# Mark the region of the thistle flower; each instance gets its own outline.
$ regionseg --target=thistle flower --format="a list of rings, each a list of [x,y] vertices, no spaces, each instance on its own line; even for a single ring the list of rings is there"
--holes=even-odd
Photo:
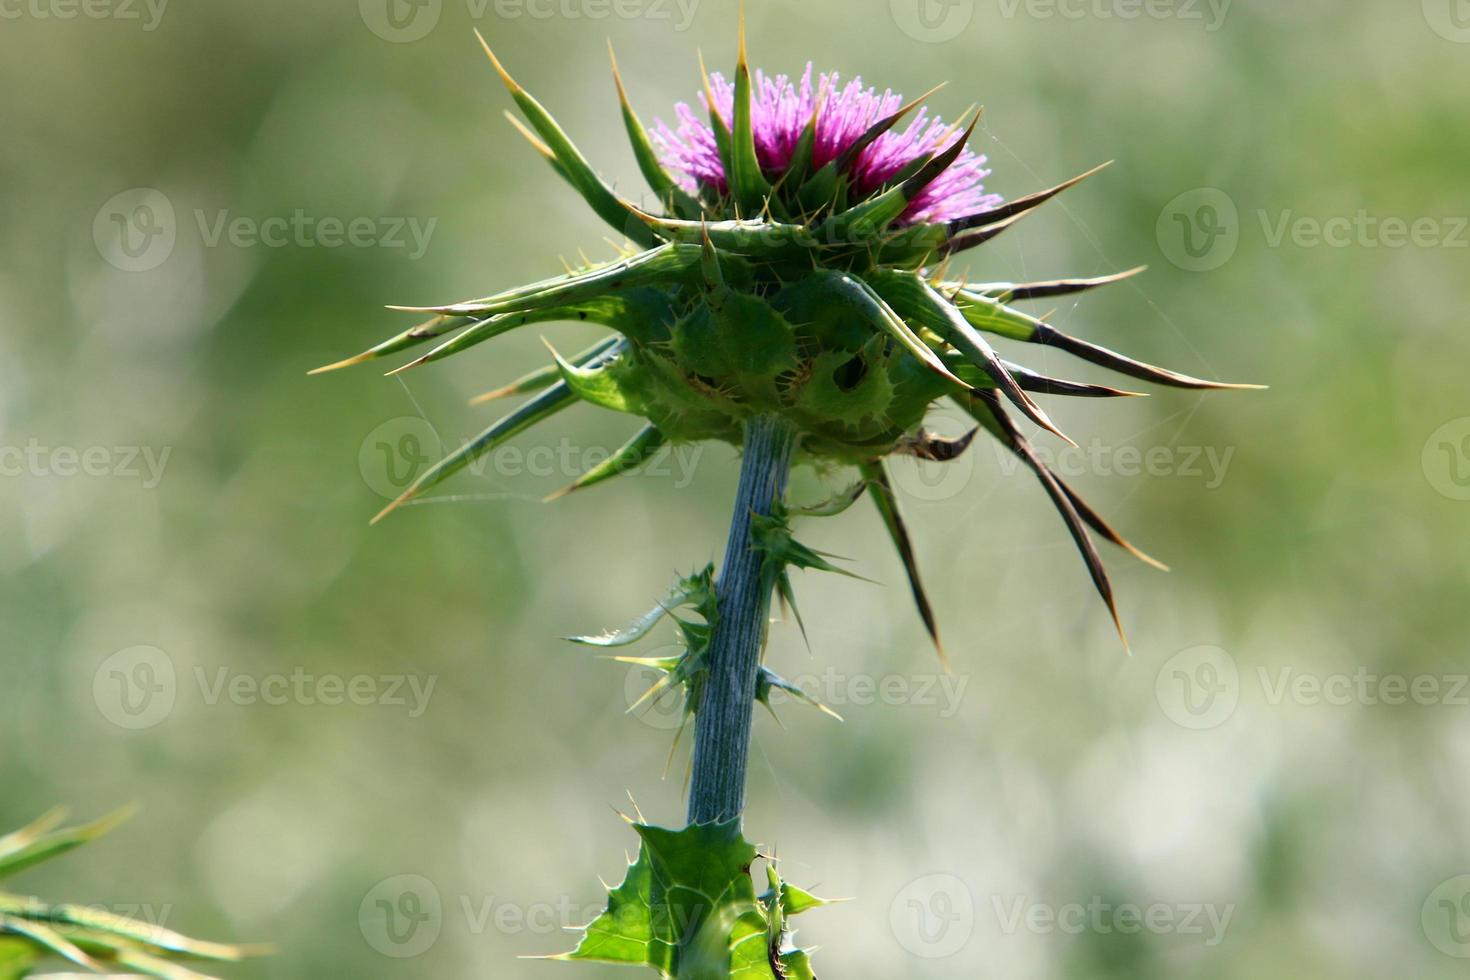
[[[424,493],[508,439],[580,400],[642,418],[646,422],[613,457],[563,490],[570,493],[631,470],[667,444],[714,440],[740,445],[744,419],[773,413],[796,427],[799,459],[857,466],[902,559],[920,612],[937,646],[938,633],[885,462],[893,454],[952,460],[982,428],[1032,469],[1066,524],[1116,625],[1119,619],[1107,575],[1090,532],[1155,566],[1040,461],[1010,410],[1070,443],[1032,395],[1108,398],[1138,394],[1113,387],[1054,378],[1000,358],[985,335],[1055,348],[1135,379],[1186,389],[1253,387],[1205,380],[1147,364],[1062,332],[1018,306],[1028,301],[1076,294],[1132,276],[1141,268],[1097,278],[975,283],[946,278],[950,258],[981,245],[1100,168],[1010,202],[985,191],[986,160],[967,146],[980,116],[949,126],[915,101],[808,67],[798,80],[749,70],[742,24],[734,81],[707,73],[699,100],[703,115],[681,102],[672,126],[659,121],[650,133],[631,106],[614,58],[613,77],[632,151],[659,205],[655,214],[622,197],[602,179],[545,108],[513,79],[481,36],[480,42],[527,122],[510,119],[536,152],[632,245],[617,259],[482,298],[431,307],[393,307],[433,317],[321,373],[435,342],[433,348],[391,373],[443,359],[524,325],[559,320],[589,321],[610,327],[614,334],[569,358],[552,349],[553,364],[475,399],[478,403],[520,393],[536,395],[426,472],[377,518]],[[946,397],[974,418],[977,428],[958,442],[938,439],[922,427],[927,412]]]
[[[1232,387],[1151,366],[1063,333],[1016,304],[1077,293],[1131,276],[974,284],[946,277],[949,258],[988,241],[1083,176],[1008,202],[984,191],[985,159],[967,147],[979,117],[948,127],[919,104],[808,68],[797,81],[749,70],[742,25],[734,81],[707,74],[699,113],[681,103],[672,126],[643,127],[613,63],[614,82],[635,157],[658,205],[645,210],[607,185],[551,116],[481,43],[526,120],[511,121],[559,176],[631,244],[618,259],[478,299],[410,310],[432,318],[322,372],[435,342],[429,351],[396,371],[442,359],[527,324],[570,319],[603,324],[613,333],[585,350],[497,388],[475,402],[522,394],[533,396],[419,477],[380,517],[438,484],[515,435],[580,400],[638,417],[645,423],[614,456],[562,491],[575,491],[627,472],[669,443],[719,440],[743,448],[741,475],[723,566],[689,576],[629,627],[578,640],[600,648],[623,648],[671,618],[685,643],[680,655],[660,658],[617,657],[662,672],[648,696],[677,686],[697,724],[687,828],[675,832],[636,821],[640,853],[567,959],[645,965],[668,977],[812,978],[808,954],[790,941],[789,918],[824,901],[788,884],[767,858],[768,892],[757,895],[751,868],[759,853],[741,832],[752,703],[801,691],[769,670],[760,659],[772,592],[795,610],[789,568],[840,571],[827,557],[793,538],[789,518],[838,514],[866,494],[874,501],[904,565],[921,615],[938,648],[938,631],[886,463],[893,454],[951,461],[984,430],[1030,466],[1064,519],[1116,624],[1111,588],[1090,532],[1151,563],[1041,463],[1010,411],[1065,439],[1032,394],[1103,398],[1134,394],[1117,388],[1053,378],[1000,358],[984,335],[1053,347],[1140,380],[1196,389]],[[858,468],[860,481],[816,507],[793,509],[783,498],[793,454],[797,460]],[[933,404],[947,397],[973,417],[977,427],[960,440],[938,439],[922,426]]]

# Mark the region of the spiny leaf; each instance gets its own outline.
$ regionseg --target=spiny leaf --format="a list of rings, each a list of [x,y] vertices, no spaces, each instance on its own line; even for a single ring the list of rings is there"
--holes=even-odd
[[[643,406],[636,393],[630,390],[612,373],[611,366],[616,363],[616,358],[600,358],[586,366],[579,366],[562,358],[549,341],[543,338],[543,342],[555,361],[564,382],[580,400],[616,411],[631,414],[643,414]]]
[[[627,133],[639,168],[647,183],[665,207],[685,218],[698,218],[702,212],[699,202],[688,193],[665,168],[645,129],[630,102],[619,70],[611,39],[608,39],[608,47],[613,76]]]
[[[951,237],[967,230],[992,225],[1028,213],[1058,194],[1111,165],[1112,161],[1108,161],[1088,171],[1045,190],[1020,197],[980,212],[949,222],[948,229]]]
[[[1082,359],[1132,377],[1174,387],[1193,389],[1247,390],[1265,387],[1258,385],[1229,383],[1205,380],[1144,363],[1100,346],[1073,337],[1059,331],[1042,321],[989,298],[969,291],[961,291],[956,297],[955,304],[968,322],[978,329],[1020,341],[1056,347]]]
[[[594,211],[614,228],[645,248],[655,245],[657,239],[649,229],[637,222],[629,221],[628,204],[617,196],[602,180],[545,108],[508,74],[480,32],[476,30],[476,36],[518,106],[566,172],[567,178]]]
[[[560,369],[553,364],[527,373],[509,384],[477,396],[470,400],[470,405],[478,405],[508,397],[543,390],[560,378]],[[603,339],[573,357],[573,363],[585,362],[605,352],[621,342],[621,338],[615,335]]]
[[[376,524],[398,507],[444,481],[508,439],[565,408],[577,400],[577,394],[563,381],[552,386],[493,424],[422,474],[396,499],[376,515],[370,523]]]
[[[659,604],[622,629],[593,636],[568,637],[571,642],[598,647],[617,647],[631,644],[644,636],[665,616],[675,609],[693,600],[697,606],[708,606],[706,599],[712,599],[714,566],[710,563],[703,571],[680,579],[669,591]]]
[[[758,671],[756,700],[766,706],[774,715],[774,711],[770,703],[772,692],[780,690],[793,698],[819,710],[838,721],[843,721],[842,716],[826,705],[812,697],[795,684],[784,679],[768,668],[763,666]]]
[[[1078,515],[1093,531],[1139,560],[1162,571],[1168,571],[1168,566],[1140,550],[1113,528],[1063,480],[1054,474],[1041,462],[1028,442],[1007,416],[991,412],[986,405],[967,405],[961,404],[997,439],[1033,470],[1044,485],[1051,481],[1062,491]],[[1061,515],[1066,519],[1064,510]]]
[[[600,298],[608,293],[643,285],[671,286],[679,283],[700,264],[700,249],[695,245],[679,245],[666,243],[601,266],[547,279],[490,296],[437,307],[390,306],[395,311],[485,317],[500,313],[518,312]]]
[[[1125,650],[1129,647],[1117,608],[1111,584],[1101,558],[1086,532],[1083,521],[1073,504],[1070,497],[1047,468],[1034,458],[1029,446],[1006,414],[994,393],[981,391],[962,397],[961,404],[975,419],[993,430],[999,428],[1010,434],[1018,451],[1026,458],[1065,522],[1077,548],[1081,554],[1097,591],[1107,606]]]
[[[312,369],[308,374],[315,375],[337,370],[389,355],[470,325],[477,319],[473,316],[440,314],[354,356]]]
[[[789,300],[796,292],[828,296],[828,303],[848,307],[862,321],[892,337],[928,369],[961,389],[969,389],[969,385],[957,378],[945,365],[939,355],[929,347],[867,282],[855,276],[833,271],[816,271],[785,291]]]
[[[637,468],[659,451],[666,443],[665,436],[652,424],[646,426],[637,433],[611,457],[586,472],[573,483],[547,497],[548,502],[621,475]]]
[[[1142,265],[1116,274],[1088,278],[1074,278],[1022,283],[1003,282],[999,283],[971,284],[960,282],[942,282],[935,284],[943,293],[950,294],[963,290],[982,295],[996,302],[1005,303],[1076,294],[1107,285],[1123,281],[1146,271],[1147,266]]]
[[[940,638],[936,617],[922,581],[914,548],[886,467],[882,460],[862,464],[861,472],[872,488],[872,498],[903,564],[917,608],[945,669],[949,670],[949,661]]]
[[[1008,399],[1033,421],[1072,445],[1077,445],[1056,427],[1045,411],[1030,398],[1001,363],[993,349],[968,322],[959,309],[916,274],[881,270],[872,276],[874,289],[903,313],[939,334],[943,339],[988,373]]]
[[[660,236],[684,245],[702,244],[707,240],[721,250],[755,258],[778,259],[809,255],[817,245],[817,239],[806,225],[785,223],[758,218],[731,219],[713,222],[663,218],[635,209],[635,216],[656,230]]]
[[[80,846],[105,834],[134,814],[137,808],[126,807],[90,823],[66,829],[53,829],[59,822],[56,811],[47,814],[29,828],[7,836],[8,850],[0,851],[0,879],[8,878],[28,868]]]
[[[757,214],[772,188],[763,175],[756,152],[753,123],[752,84],[746,49],[744,10],[742,4],[739,22],[738,53],[734,87],[733,118],[730,152],[732,168],[728,171],[730,191],[738,207],[748,215]]]

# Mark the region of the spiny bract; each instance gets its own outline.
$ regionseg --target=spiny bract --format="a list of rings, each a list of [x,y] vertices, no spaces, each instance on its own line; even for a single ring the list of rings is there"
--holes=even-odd
[[[1087,174],[1007,203],[983,190],[984,159],[966,147],[980,115],[963,128],[945,125],[914,103],[807,69],[798,82],[749,71],[742,27],[734,82],[707,74],[701,99],[708,121],[681,103],[675,129],[660,123],[651,135],[630,105],[614,60],[614,79],[633,152],[659,206],[645,210],[607,185],[546,110],[508,74],[482,37],[481,43],[529,124],[510,120],[555,171],[634,246],[618,259],[490,296],[440,307],[397,308],[434,317],[352,358],[318,369],[326,371],[440,341],[404,368],[435,361],[529,323],[578,319],[608,326],[616,333],[568,359],[552,351],[554,363],[476,400],[536,392],[535,396],[422,475],[388,510],[426,491],[514,435],[579,400],[642,417],[647,423],[616,455],[568,488],[573,491],[630,470],[667,444],[712,439],[740,444],[743,419],[778,414],[798,430],[801,457],[858,466],[901,555],[927,628],[938,637],[883,459],[897,452],[944,460],[963,452],[971,440],[943,441],[925,432],[922,420],[935,402],[948,396],[1034,471],[1065,521],[1116,621],[1111,590],[1088,529],[1146,560],[1038,460],[1004,403],[1065,440],[1030,393],[1108,398],[1133,392],[1052,378],[1000,359],[983,334],[1060,349],[1132,377],[1182,388],[1238,388],[1157,368],[1060,332],[1012,303],[1078,293],[1134,274],[1025,283],[968,283],[945,278],[948,257],[984,243]]]

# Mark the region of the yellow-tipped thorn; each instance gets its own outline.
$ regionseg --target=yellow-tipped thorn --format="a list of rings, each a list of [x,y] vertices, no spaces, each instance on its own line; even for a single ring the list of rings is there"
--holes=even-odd
[[[503,114],[510,123],[532,146],[537,152],[549,160],[555,160],[555,155],[551,148],[546,144],[525,124],[509,110],[505,110]]]
[[[372,359],[374,356],[370,350],[342,360],[317,367],[306,372],[308,376],[318,375],[356,365]]]
[[[612,40],[609,36],[607,44],[613,78],[621,104],[626,105],[630,102],[621,76]]]
[[[746,18],[745,1],[741,0],[739,5],[738,20],[737,72],[742,71],[748,72],[748,65],[746,41]]]
[[[517,393],[516,389],[514,385],[508,385],[476,396],[469,400],[469,405],[476,406],[507,397]]]
[[[479,30],[475,28],[474,33],[486,54],[489,58],[500,77],[512,94],[519,93],[522,89],[509,74],[503,66]]]
[[[429,360],[430,355],[423,355],[415,359],[397,367],[385,372],[384,377],[390,377],[395,376],[417,366],[421,365]]]
[[[554,492],[542,498],[542,503],[550,503],[567,496],[578,489],[578,485],[573,483]]]
[[[703,85],[711,116],[726,130],[730,128],[729,124],[725,121],[718,108],[705,62],[701,50],[697,53]]]
[[[411,487],[401,495],[378,512],[369,522],[369,526],[374,526],[399,507],[417,494]]]

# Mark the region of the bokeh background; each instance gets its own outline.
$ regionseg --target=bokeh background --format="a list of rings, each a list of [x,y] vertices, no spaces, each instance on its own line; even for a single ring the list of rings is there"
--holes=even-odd
[[[548,325],[393,380],[370,368],[309,380],[304,373],[401,328],[384,303],[456,300],[558,272],[561,257],[612,255],[603,227],[499,118],[510,103],[472,39],[477,26],[619,188],[638,189],[605,62],[609,35],[645,120],[698,90],[697,51],[727,70],[734,57],[735,7],[715,0],[377,0],[286,3],[18,0],[0,5],[0,787],[5,829],[63,802],[86,818],[136,800],[144,812],[104,841],[14,882],[14,888],[149,917],[208,938],[276,941],[279,955],[227,971],[230,977],[594,977],[618,970],[516,959],[565,949],[634,844],[614,807],[679,824],[688,738],[661,780],[673,735],[670,706],[625,716],[641,677],[557,638],[617,624],[649,606],[674,576],[719,558],[738,462],[728,446],[692,447],[654,471],[545,506],[538,501],[628,435],[633,422],[586,406],[565,414],[420,505],[370,529],[366,521],[422,462],[499,415],[467,399],[546,361],[537,332],[572,350],[596,335],[583,325]],[[749,4],[752,59],[793,72],[810,60],[912,94],[950,79],[934,103],[947,118],[980,101],[995,190],[1014,197],[1116,157],[1118,163],[969,258],[972,280],[1091,275],[1149,263],[1148,274],[1056,310],[1063,329],[1188,372],[1271,385],[1268,391],[1047,404],[1085,452],[1054,458],[1111,521],[1175,568],[1166,575],[1108,553],[1134,649],[1124,654],[1045,495],[989,445],[945,471],[903,468],[904,499],[956,671],[942,675],[871,508],[804,524],[802,534],[882,585],[806,573],[798,582],[812,653],[789,623],[774,627],[769,661],[843,713],[843,725],[794,703],[757,722],[747,835],[781,854],[788,877],[846,901],[800,923],[823,977],[1149,978],[1463,977],[1470,948],[1470,649],[1469,193],[1470,8],[1461,0],[1348,5],[1322,0],[809,0]],[[1028,362],[1064,376],[1103,379],[1091,367],[1033,350]],[[805,472],[793,493],[815,500],[822,481]]]

